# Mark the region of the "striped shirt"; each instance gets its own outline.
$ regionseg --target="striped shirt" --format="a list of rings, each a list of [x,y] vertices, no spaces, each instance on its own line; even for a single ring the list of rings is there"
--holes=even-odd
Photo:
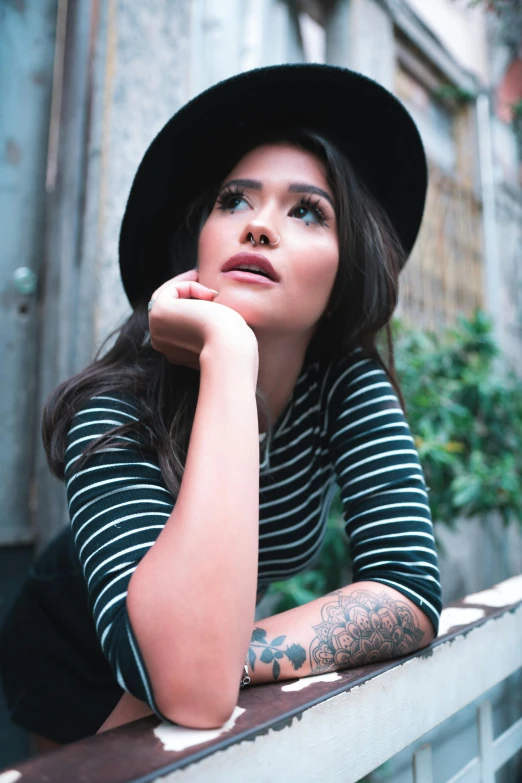
[[[340,493],[352,560],[354,581],[372,580],[400,591],[424,611],[437,631],[441,604],[440,580],[426,485],[413,439],[393,387],[379,364],[356,350],[349,357],[325,367],[316,361],[302,370],[291,397],[269,437],[260,441],[259,559],[258,586],[261,591],[272,581],[286,579],[310,567],[319,553],[325,535],[328,512],[337,484]],[[74,418],[68,433],[65,478],[71,525],[101,646],[122,689],[147,702],[154,712],[163,718],[155,703],[145,665],[129,621],[126,605],[127,587],[132,573],[155,541],[170,515],[176,501],[163,481],[155,452],[131,435],[95,454],[78,470],[75,465],[84,448],[95,438],[121,424],[140,420],[139,400],[123,394],[93,396]]]

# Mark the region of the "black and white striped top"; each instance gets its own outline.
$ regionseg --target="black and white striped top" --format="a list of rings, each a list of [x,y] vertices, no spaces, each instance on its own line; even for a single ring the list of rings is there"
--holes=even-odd
[[[291,576],[309,567],[317,556],[325,535],[327,516],[337,481],[339,485],[353,565],[354,581],[371,580],[394,587],[423,609],[437,632],[441,603],[440,581],[426,486],[412,436],[391,384],[378,363],[356,351],[347,358],[325,369],[318,361],[306,367],[300,375],[290,401],[276,423],[272,436],[261,447],[260,488],[259,588]],[[122,688],[145,701],[159,716],[144,663],[126,611],[126,590],[133,571],[155,541],[176,503],[163,482],[156,455],[131,436],[91,457],[81,470],[75,469],[79,455],[93,439],[119,425],[139,419],[139,402],[131,397],[110,394],[94,397],[76,414],[68,434],[65,476],[71,524],[101,645]]]

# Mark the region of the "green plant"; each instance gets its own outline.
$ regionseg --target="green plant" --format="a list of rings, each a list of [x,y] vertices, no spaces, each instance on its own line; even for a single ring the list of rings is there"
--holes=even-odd
[[[483,312],[477,311],[471,319],[460,318],[457,327],[439,336],[396,327],[397,369],[407,406],[408,421],[414,435],[430,492],[430,503],[435,520],[452,526],[457,518],[487,515],[496,510],[506,524],[512,520],[522,521],[522,382],[513,374],[498,368],[499,351],[494,341],[491,321]]]
[[[396,365],[407,408],[407,417],[415,440],[430,492],[430,504],[435,521],[452,527],[457,519],[499,513],[506,525],[512,520],[522,523],[522,380],[499,367],[500,355],[493,336],[492,323],[485,313],[477,311],[471,319],[460,318],[456,327],[440,335],[414,330],[396,322],[394,328]],[[316,567],[287,581],[273,584],[270,591],[278,596],[275,612],[281,612],[312,600],[350,582],[349,550],[343,524],[341,502],[338,494],[332,505],[325,539]]]
[[[444,102],[455,103],[460,105],[464,105],[473,102],[476,97],[474,93],[470,91],[455,85],[446,84],[440,86],[433,91],[433,96]]]

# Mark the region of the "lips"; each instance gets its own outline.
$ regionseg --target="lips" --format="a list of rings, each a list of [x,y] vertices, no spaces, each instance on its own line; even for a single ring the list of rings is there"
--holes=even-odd
[[[248,269],[248,267],[256,267],[266,274],[273,282],[278,282],[280,278],[272,265],[266,257],[259,254],[247,252],[242,252],[231,257],[224,265],[221,271],[224,273],[240,268]]]

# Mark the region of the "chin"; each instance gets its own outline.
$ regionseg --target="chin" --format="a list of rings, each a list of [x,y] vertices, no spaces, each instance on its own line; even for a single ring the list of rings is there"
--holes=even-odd
[[[220,292],[219,296],[214,300],[219,304],[226,306],[235,311],[242,316],[249,326],[253,327],[254,323],[261,325],[262,321],[266,320],[266,313],[260,311],[260,307],[255,307],[250,303],[246,301],[240,301],[238,297],[231,296],[224,292]]]

